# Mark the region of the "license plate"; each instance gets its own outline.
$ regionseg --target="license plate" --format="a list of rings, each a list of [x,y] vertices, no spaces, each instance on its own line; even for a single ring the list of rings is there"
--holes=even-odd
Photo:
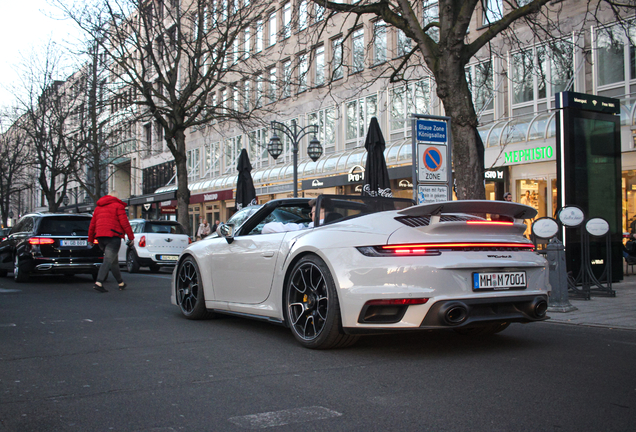
[[[473,290],[504,290],[513,288],[514,289],[522,289],[527,287],[526,274],[525,270],[520,272],[503,272],[481,273],[473,273]]]
[[[160,255],[159,258],[161,260],[174,261],[178,260],[178,256],[176,255]]]
[[[87,240],[61,240],[60,245],[63,246],[87,246]]]

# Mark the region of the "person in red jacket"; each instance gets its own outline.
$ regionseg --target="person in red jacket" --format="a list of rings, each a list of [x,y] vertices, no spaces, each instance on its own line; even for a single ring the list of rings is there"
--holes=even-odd
[[[104,252],[104,256],[103,263],[99,270],[95,284],[93,288],[100,293],[109,292],[104,288],[103,283],[107,276],[110,270],[117,281],[120,290],[124,290],[126,285],[122,278],[119,268],[118,258],[118,254],[121,244],[121,240],[126,234],[130,242],[135,238],[128,220],[127,214],[125,210],[126,204],[117,197],[115,191],[102,197],[97,201],[97,205],[90,223],[88,237],[89,244],[97,239],[100,247]]]

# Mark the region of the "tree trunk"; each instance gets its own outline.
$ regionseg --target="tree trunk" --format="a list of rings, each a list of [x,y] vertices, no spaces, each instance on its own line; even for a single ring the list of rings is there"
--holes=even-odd
[[[457,198],[461,200],[470,199],[485,199],[485,192],[483,175],[484,167],[484,155],[483,146],[477,139],[477,126],[478,122],[465,74],[465,66],[460,60],[458,55],[450,55],[439,59],[438,68],[434,73],[437,85],[437,93],[444,105],[446,115],[451,118],[452,147],[452,155]]]
[[[184,227],[187,233],[191,233],[189,214],[189,210],[190,192],[188,188],[187,158],[185,148],[185,134],[183,130],[177,130],[174,139],[176,143],[177,152],[172,154],[174,155],[177,172],[177,182],[178,186],[177,193],[177,219]]]

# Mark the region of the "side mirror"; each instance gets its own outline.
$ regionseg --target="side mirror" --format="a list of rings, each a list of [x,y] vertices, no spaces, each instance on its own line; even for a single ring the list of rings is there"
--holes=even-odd
[[[217,229],[217,234],[221,237],[225,238],[226,240],[229,244],[233,242],[234,238],[234,224],[220,224],[218,228]]]

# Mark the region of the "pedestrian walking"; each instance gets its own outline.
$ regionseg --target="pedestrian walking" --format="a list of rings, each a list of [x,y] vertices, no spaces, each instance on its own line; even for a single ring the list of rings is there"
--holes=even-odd
[[[216,220],[214,225],[212,227],[211,232],[214,233],[216,232],[220,224],[220,221],[218,220]]]
[[[199,240],[207,236],[211,233],[211,228],[209,224],[206,219],[202,218],[201,217],[201,222],[198,229],[197,234],[197,240]]]
[[[127,285],[123,280],[119,269],[118,254],[121,244],[121,240],[127,236],[130,242],[134,240],[134,236],[125,210],[126,204],[117,197],[116,192],[113,191],[99,199],[89,227],[88,240],[91,244],[96,238],[100,248],[104,253],[103,265],[100,268],[93,288],[100,293],[104,293],[109,292],[104,288],[103,284],[110,270],[118,284],[119,290],[124,290]]]

